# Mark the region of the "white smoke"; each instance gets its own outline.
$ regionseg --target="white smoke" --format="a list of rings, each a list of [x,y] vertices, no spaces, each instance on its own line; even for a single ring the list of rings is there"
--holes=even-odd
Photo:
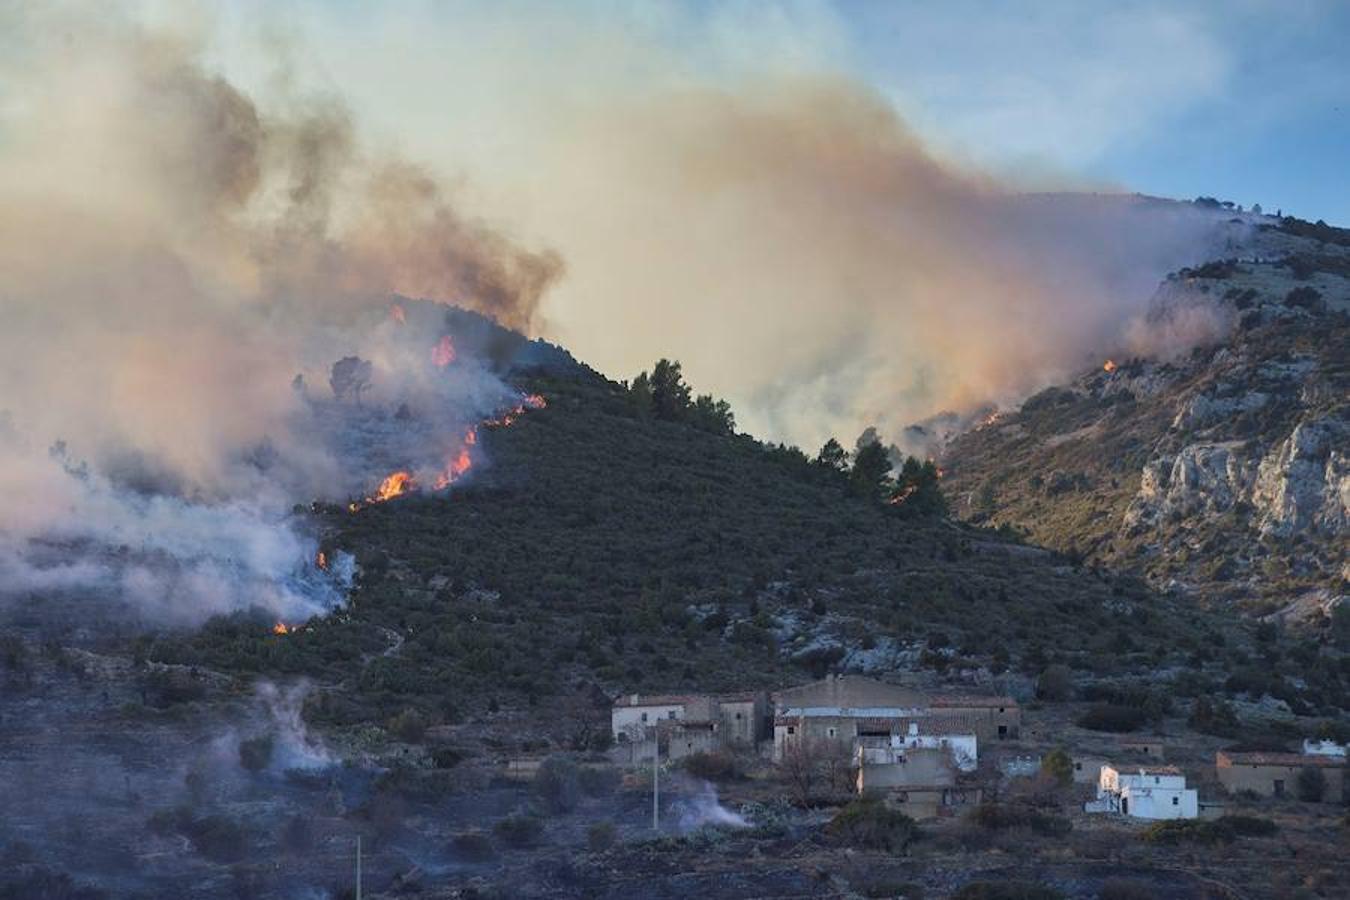
[[[705,827],[747,828],[751,825],[744,817],[721,804],[715,786],[703,780],[693,791],[681,795],[672,806],[678,829],[683,834]]]

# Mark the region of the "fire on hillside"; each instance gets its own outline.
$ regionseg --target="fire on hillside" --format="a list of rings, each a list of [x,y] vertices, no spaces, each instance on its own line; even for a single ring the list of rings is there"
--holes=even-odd
[[[466,429],[457,449],[450,454],[444,468],[433,483],[433,490],[444,490],[462,478],[474,465],[474,451],[478,444],[478,431],[480,426],[476,425]],[[421,489],[413,472],[398,470],[386,476],[373,494],[362,500],[349,503],[349,511],[354,513],[368,505],[384,502]],[[545,398],[538,394],[524,394],[514,406],[483,421],[481,427],[507,427],[514,423],[528,410],[544,409],[547,405]],[[446,347],[445,364],[454,359],[453,345],[448,336],[442,339],[433,352],[433,360],[440,349]]]

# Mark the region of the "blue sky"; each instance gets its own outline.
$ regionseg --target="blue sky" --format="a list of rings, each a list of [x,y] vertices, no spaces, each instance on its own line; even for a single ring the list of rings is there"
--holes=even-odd
[[[493,147],[494,131],[507,116],[554,105],[559,91],[611,91],[624,79],[650,84],[778,70],[844,72],[886,94],[926,140],[953,156],[999,172],[1043,177],[1049,183],[1115,187],[1180,198],[1206,194],[1350,226],[1350,3],[1345,0],[1237,0],[1185,2],[1154,0],[972,0],[856,2],[849,0],[532,0],[365,3],[344,0],[238,1],[218,13],[241,34],[280,22],[311,51],[308,60],[370,121],[401,146],[458,156],[468,149],[492,159],[511,152],[506,127]],[[431,134],[428,125],[452,107],[460,134]],[[529,94],[549,98],[529,108]]]
[[[862,76],[887,92],[931,140],[995,168],[1058,170],[1165,196],[1190,197],[1201,193],[1350,225],[1350,2],[1109,3],[1079,2],[840,3],[833,8],[844,22]]]

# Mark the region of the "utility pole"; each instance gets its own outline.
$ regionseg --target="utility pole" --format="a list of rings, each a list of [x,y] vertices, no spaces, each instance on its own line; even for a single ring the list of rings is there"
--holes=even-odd
[[[361,854],[362,856],[361,845],[361,836],[358,834],[356,838],[356,868],[355,891],[355,900],[361,900],[362,896]]]
[[[659,818],[659,736],[654,730],[653,785],[653,805],[652,809],[653,823],[653,830],[660,831]]]

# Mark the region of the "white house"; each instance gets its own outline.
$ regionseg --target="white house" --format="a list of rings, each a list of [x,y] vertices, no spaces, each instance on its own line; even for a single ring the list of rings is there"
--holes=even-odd
[[[1185,776],[1175,766],[1124,766],[1102,765],[1100,772],[1096,801],[1086,804],[1085,809],[1090,812],[1112,812],[1144,819],[1188,819],[1198,817],[1198,795],[1196,790],[1186,788]]]
[[[919,722],[910,722],[906,733],[889,735],[885,740],[873,740],[859,737],[855,742],[855,760],[858,765],[880,765],[903,764],[907,751],[922,750],[946,751],[956,769],[962,772],[974,772],[978,764],[977,736],[973,734],[949,734],[933,728],[927,722],[922,729]]]
[[[672,695],[642,696],[634,694],[621,697],[612,708],[612,734],[616,740],[637,740],[642,738],[649,728],[653,728],[660,720],[680,720],[686,718],[686,708],[695,704],[700,698],[688,695]]]
[[[1316,740],[1304,739],[1303,744],[1303,754],[1308,755],[1343,757],[1347,757],[1347,745],[1341,744],[1331,740]]]

